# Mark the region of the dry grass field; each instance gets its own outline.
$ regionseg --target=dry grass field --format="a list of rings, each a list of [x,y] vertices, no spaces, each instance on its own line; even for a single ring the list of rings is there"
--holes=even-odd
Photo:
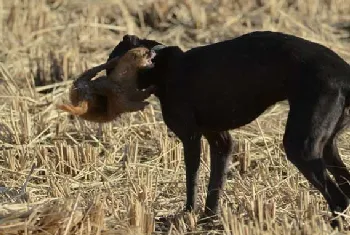
[[[182,146],[163,123],[158,101],[151,96],[151,103],[144,112],[126,114],[116,121],[101,126],[70,117],[56,110],[54,105],[67,99],[67,91],[73,79],[86,68],[104,62],[113,48],[126,33],[157,40],[168,45],[177,45],[184,49],[215,42],[233,37],[255,30],[269,30],[290,33],[321,43],[333,49],[350,63],[350,36],[348,31],[337,26],[350,21],[350,0],[114,0],[0,0],[0,205],[0,234],[12,235],[16,234],[61,235],[84,234],[88,235],[107,234],[227,234],[244,235],[267,234],[345,234],[350,225],[350,213],[345,213],[346,220],[340,232],[333,231],[329,225],[329,212],[325,201],[286,158],[281,143],[288,107],[284,101],[274,106],[253,122],[232,132],[237,145],[224,193],[221,200],[220,223],[211,229],[196,224],[199,212],[195,214],[182,214],[185,201],[185,181]],[[208,145],[203,139],[198,208],[203,208],[209,171]],[[345,161],[350,167],[350,131],[340,136],[339,147]]]

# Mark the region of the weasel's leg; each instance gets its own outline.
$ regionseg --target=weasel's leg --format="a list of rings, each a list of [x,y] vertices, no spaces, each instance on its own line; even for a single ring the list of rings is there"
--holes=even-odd
[[[143,110],[143,109],[150,103],[146,101],[139,102],[131,101],[127,101],[127,103],[125,105],[126,109],[125,112],[134,112]]]
[[[112,81],[108,80],[108,78],[106,77],[101,77],[97,79],[90,82],[90,85],[91,93],[93,93],[104,96],[109,96],[107,97],[113,96],[118,93],[116,87],[117,87],[115,83]]]
[[[130,95],[129,96],[130,101],[142,101],[146,99],[153,93],[154,93],[155,89],[154,85],[149,87],[144,90],[145,91],[138,90],[134,92]]]
[[[103,70],[110,69],[116,67],[118,63],[119,57],[116,57],[110,60],[105,63],[98,65],[89,69],[84,72],[77,78],[75,82],[78,81],[89,81],[100,72]]]

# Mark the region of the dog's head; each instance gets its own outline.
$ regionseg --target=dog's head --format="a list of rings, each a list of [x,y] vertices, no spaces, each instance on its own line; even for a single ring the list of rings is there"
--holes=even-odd
[[[145,89],[151,86],[155,86],[161,88],[165,83],[169,73],[177,60],[183,53],[183,52],[179,47],[175,46],[165,46],[162,44],[153,40],[141,39],[134,35],[125,35],[122,40],[113,50],[110,54],[108,60],[118,56],[118,57],[122,56],[131,49],[139,47],[144,47],[155,53],[152,60],[153,68],[145,68],[139,70],[138,85],[138,89]],[[112,70],[106,70],[107,76]]]

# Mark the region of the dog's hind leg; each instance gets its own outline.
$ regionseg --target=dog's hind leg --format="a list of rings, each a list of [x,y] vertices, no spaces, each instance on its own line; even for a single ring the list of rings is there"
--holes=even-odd
[[[211,163],[207,197],[205,208],[205,216],[212,216],[217,214],[218,207],[220,195],[224,186],[226,179],[226,175],[229,162],[229,158],[232,151],[232,139],[228,131],[221,132],[208,132],[204,133],[205,138],[207,139],[210,146],[210,159]]]
[[[324,88],[323,93],[299,91],[299,97],[289,98],[290,110],[288,117],[285,135],[284,134],[283,143],[287,157],[300,171],[311,184],[320,191],[327,201],[332,212],[341,212],[346,209],[349,203],[349,199],[332,180],[326,170],[326,166],[322,156],[324,147],[329,140],[336,127],[338,121],[342,113],[345,98],[338,89]]]
[[[350,198],[350,173],[346,166],[342,160],[338,150],[337,143],[337,138],[345,128],[349,125],[350,121],[350,117],[342,110],[342,117],[340,118],[332,135],[325,146],[323,153],[323,157],[325,161],[327,169],[331,172],[342,191]]]

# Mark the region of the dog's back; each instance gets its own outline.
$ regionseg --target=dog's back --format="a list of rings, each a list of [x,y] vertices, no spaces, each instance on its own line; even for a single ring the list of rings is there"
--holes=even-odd
[[[302,89],[303,85],[312,84],[308,93],[318,92],[323,85],[329,85],[323,81],[327,78],[327,74],[346,76],[347,85],[350,89],[350,66],[334,52],[323,46],[294,36],[269,32],[254,32],[234,39],[192,49],[183,53],[177,53],[175,57],[166,55],[173,49],[164,49],[164,52],[160,52],[159,57],[155,64],[164,64],[166,59],[173,60],[167,66],[167,86],[175,86],[179,88],[167,89],[167,97],[190,104],[195,113],[197,124],[206,129],[224,130],[247,124],[273,104],[297,93],[296,89]],[[217,113],[224,114],[218,117]]]

